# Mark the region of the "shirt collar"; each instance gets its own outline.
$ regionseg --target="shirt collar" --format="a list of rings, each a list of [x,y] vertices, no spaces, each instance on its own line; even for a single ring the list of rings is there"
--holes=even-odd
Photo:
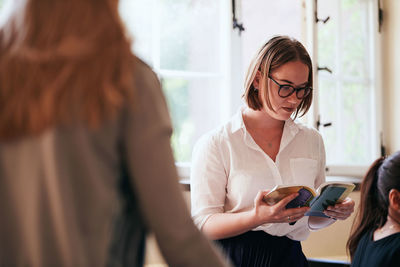
[[[232,122],[232,133],[234,133],[239,130],[242,129],[246,130],[245,125],[243,120],[243,116],[242,114],[245,108],[246,108],[245,106],[241,106],[238,111],[233,117]]]
[[[289,119],[285,121],[283,132],[281,140],[280,149],[279,151],[283,150],[291,141],[299,131],[300,128],[298,124],[294,122],[292,118],[289,118]],[[243,119],[243,115],[242,114],[244,110],[246,107],[244,106],[243,105],[233,117],[232,122],[232,129],[231,127],[232,133],[234,133],[243,128],[243,132],[246,140],[247,132]]]
[[[282,136],[281,141],[279,152],[283,150],[292,140],[299,131],[299,125],[294,122],[293,119],[289,118],[289,119],[285,121],[283,132]]]

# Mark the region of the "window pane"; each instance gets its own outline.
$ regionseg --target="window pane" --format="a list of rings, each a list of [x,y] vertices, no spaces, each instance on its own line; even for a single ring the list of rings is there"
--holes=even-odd
[[[342,86],[338,83],[332,81],[322,80],[320,86],[321,108],[321,123],[332,122],[332,126],[328,127],[321,127],[321,132],[324,137],[327,154],[327,162],[331,165],[369,164],[371,152],[370,145],[372,141],[370,123],[371,113],[373,109],[367,108],[369,105],[369,89],[361,84],[353,83],[344,83]]]
[[[325,19],[329,16],[330,19],[324,24],[320,22],[317,26],[318,30],[318,59],[320,67],[329,67],[335,74],[337,71],[336,61],[337,55],[337,41],[336,32],[335,32],[338,27],[338,13],[337,15],[338,7],[338,1],[325,1],[318,5],[318,18]]]
[[[346,75],[350,75],[354,77],[366,78],[368,62],[367,48],[368,40],[368,32],[367,34],[368,23],[365,17],[365,9],[356,1],[345,0],[347,1],[343,1],[341,34],[343,42],[342,43],[342,47],[343,55],[341,65],[343,68],[343,73]]]
[[[341,154],[341,149],[339,140],[340,136],[336,134],[335,130],[337,129],[336,123],[338,122],[338,109],[336,101],[337,97],[336,82],[332,81],[321,79],[319,83],[320,110],[320,119],[322,124],[326,123],[331,122],[333,126],[325,127],[321,126],[320,131],[324,138],[325,146],[327,152],[327,162],[334,163],[336,158]]]
[[[220,41],[219,22],[221,18],[219,14],[219,1],[211,0],[194,1],[184,0],[164,0],[159,2],[162,12],[160,15],[160,42],[161,68],[166,69],[196,71],[214,72],[219,70],[219,45]]]
[[[221,121],[221,115],[224,111],[220,103],[228,101],[230,97],[220,100],[221,92],[226,86],[227,78],[223,75],[230,66],[221,62],[227,59],[226,53],[228,40],[223,40],[228,34],[221,34],[230,28],[222,29],[222,18],[227,18],[229,2],[209,0],[198,1],[186,0],[120,0],[120,13],[129,30],[134,35],[134,49],[135,53],[153,67],[162,79],[162,84],[169,108],[174,129],[172,144],[176,161],[190,161],[193,144],[201,135],[217,126]]]
[[[144,1],[134,0],[120,0],[119,5],[119,11],[122,18],[126,26],[128,31],[133,35],[133,45],[135,53],[142,59],[148,63],[148,64],[153,66],[153,47],[156,40],[154,40],[155,36],[155,24],[152,18],[154,12],[147,12],[154,9],[155,2],[151,0]]]
[[[344,152],[342,160],[356,164],[368,164],[371,153],[369,148],[371,147],[371,129],[369,123],[371,117],[372,117],[370,105],[368,100],[371,94],[368,87],[359,83],[343,83],[343,109],[341,131],[343,135],[343,140]]]
[[[190,161],[193,145],[200,135],[216,127],[220,123],[221,110],[217,108],[221,102],[220,94],[214,89],[219,87],[221,83],[217,78],[194,78],[190,79],[174,78],[162,78],[162,84],[172,118],[174,129],[172,140],[172,145],[174,149],[175,160],[179,162],[185,162]]]
[[[174,70],[198,71],[207,72],[214,72],[220,70],[220,46],[221,42],[220,23],[221,18],[220,1],[208,0],[199,1],[183,0],[149,0],[145,1],[135,0],[120,0],[120,13],[128,27],[129,31],[133,34],[135,42],[134,49],[146,62],[154,64],[157,68]]]
[[[375,111],[373,95],[374,89],[371,66],[368,60],[374,56],[369,54],[371,45],[368,41],[371,33],[369,30],[367,1],[351,0],[342,0],[340,1],[320,1],[318,5],[318,16],[323,19],[330,15],[330,20],[325,24],[320,23],[318,27],[318,48],[319,67],[325,66],[333,70],[332,74],[320,71],[318,75],[319,85],[319,99],[320,119],[322,124],[332,121],[332,126],[326,128],[321,126],[320,130],[324,137],[326,148],[328,165],[368,165],[377,156],[374,151],[375,143],[373,139],[374,131],[372,119]]]

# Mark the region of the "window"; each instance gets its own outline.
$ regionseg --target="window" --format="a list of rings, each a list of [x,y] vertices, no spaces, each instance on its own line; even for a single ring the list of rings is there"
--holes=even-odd
[[[207,0],[200,1],[182,0],[149,0],[145,1],[133,0],[120,0],[120,13],[128,28],[134,36],[133,48],[137,55],[147,62],[160,77],[171,115],[174,129],[172,145],[176,162],[190,162],[193,145],[200,135],[218,126],[230,116],[230,96],[229,91],[230,81],[229,77],[230,67],[230,32],[231,22],[230,1],[225,0],[221,1]]]
[[[380,91],[379,78],[380,63],[377,51],[379,43],[376,2],[371,0],[341,0],[339,1],[315,1],[315,8],[320,20],[314,28],[314,58],[314,63],[321,69],[316,73],[317,87],[314,114],[315,122],[324,138],[327,155],[328,174],[335,175],[348,175],[361,176],[365,173],[366,169],[380,154],[380,135],[381,129],[379,117],[380,111],[379,98]],[[312,23],[315,23],[315,17],[311,17]],[[313,1],[307,1],[308,5]],[[322,21],[329,17],[327,21]]]
[[[6,6],[8,5],[9,7],[10,3],[11,2],[7,2],[4,0],[0,0],[0,25],[4,25],[3,24],[7,18],[8,11]]]
[[[302,4],[300,0],[282,0],[276,1],[254,0],[241,0],[242,16],[242,20],[246,29],[242,34],[241,38],[243,43],[242,48],[243,67],[246,71],[250,61],[254,55],[264,43],[275,35],[287,35],[295,38],[303,43],[305,27],[303,27],[303,20],[304,20]]]

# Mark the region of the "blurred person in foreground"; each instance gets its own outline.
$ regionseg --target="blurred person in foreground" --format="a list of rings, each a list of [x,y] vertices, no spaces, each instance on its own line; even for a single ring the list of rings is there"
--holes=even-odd
[[[170,144],[171,126],[168,112],[157,77],[150,68],[133,55],[118,13],[118,0],[19,0],[8,2],[9,12],[0,29],[0,266],[143,266],[146,231],[153,231],[166,261],[172,266],[225,266],[221,258],[193,224],[180,190]]]

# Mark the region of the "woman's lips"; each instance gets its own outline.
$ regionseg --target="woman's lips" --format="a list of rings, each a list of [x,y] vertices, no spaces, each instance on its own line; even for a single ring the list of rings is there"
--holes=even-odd
[[[294,112],[295,109],[294,108],[286,107],[282,107],[282,109],[283,109],[287,112]]]

